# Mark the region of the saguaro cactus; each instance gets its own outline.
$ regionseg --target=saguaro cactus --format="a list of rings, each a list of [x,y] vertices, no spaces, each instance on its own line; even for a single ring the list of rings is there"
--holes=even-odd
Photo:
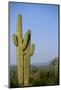
[[[31,32],[29,29],[28,32],[27,31],[23,40],[22,33],[22,16],[20,15],[18,16],[17,25],[17,29],[16,34],[13,35],[13,41],[16,47],[17,59],[18,73],[18,82],[20,86],[28,86],[29,85],[29,81],[30,69],[30,56],[32,56],[34,52],[35,46],[33,43],[31,46]]]

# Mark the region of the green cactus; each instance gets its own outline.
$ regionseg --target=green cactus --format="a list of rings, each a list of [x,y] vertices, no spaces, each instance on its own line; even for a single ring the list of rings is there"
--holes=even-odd
[[[29,29],[28,32],[26,32],[26,33],[23,40],[23,37],[22,37],[22,16],[21,15],[18,16],[18,20],[17,20],[17,31],[16,31],[16,34],[13,35],[13,41],[16,47],[16,53],[17,53],[17,66],[18,66],[18,83],[19,83],[19,86],[28,86],[29,85],[29,75],[30,75],[30,57],[33,55],[35,49],[35,45],[33,44],[31,45],[31,31]],[[30,46],[31,45],[31,46]]]

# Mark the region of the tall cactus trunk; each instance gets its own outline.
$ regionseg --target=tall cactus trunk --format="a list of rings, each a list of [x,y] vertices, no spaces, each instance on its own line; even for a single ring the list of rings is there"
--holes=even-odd
[[[31,42],[31,33],[29,29],[28,33],[27,31],[23,40],[22,35],[22,16],[20,15],[19,14],[17,24],[17,28],[16,35],[13,35],[13,41],[16,47],[17,59],[18,75],[18,82],[19,86],[28,86],[29,84],[30,68],[30,58],[33,54],[35,49],[35,45],[33,43],[31,47],[30,48]]]
[[[30,54],[28,54],[27,53],[29,53],[30,49],[30,41],[29,44],[26,50],[26,54],[25,56],[24,54],[24,86],[28,86],[29,84],[30,72]]]
[[[22,42],[22,17],[18,16],[17,26],[17,30],[16,34],[18,39],[18,47],[16,47],[17,51],[17,64],[18,66],[17,65],[18,71],[18,81],[19,85],[23,86],[24,81],[23,76],[23,55]]]

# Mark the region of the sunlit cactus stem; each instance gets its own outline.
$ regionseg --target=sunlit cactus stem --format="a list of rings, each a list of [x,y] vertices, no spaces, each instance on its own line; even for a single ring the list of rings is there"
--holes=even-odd
[[[18,74],[18,82],[19,86],[28,86],[29,84],[30,68],[30,58],[33,54],[35,49],[35,45],[33,43],[31,46],[31,32],[29,29],[28,32],[27,31],[24,37],[24,38],[23,40],[22,33],[22,16],[20,15],[18,16],[17,25],[17,29],[16,34],[13,35],[13,41],[16,47],[17,60]]]
[[[22,16],[19,15],[18,17],[17,24],[17,29],[16,34],[13,35],[13,41],[16,47],[17,61],[18,75],[18,79],[19,87],[21,85],[22,87],[24,83],[23,72],[24,74],[23,70],[23,66],[24,68],[23,63],[23,55],[22,42]]]

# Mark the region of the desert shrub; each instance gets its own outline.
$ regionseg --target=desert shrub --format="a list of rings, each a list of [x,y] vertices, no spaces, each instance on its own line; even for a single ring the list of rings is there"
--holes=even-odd
[[[17,74],[17,70],[10,70],[10,87],[13,88],[18,87],[18,81]]]
[[[30,83],[29,86],[40,86],[53,85],[58,85],[59,83],[59,77],[58,72],[59,74],[58,69],[58,64],[57,63],[55,64],[51,63],[53,64],[48,66],[50,67],[44,67],[40,68],[42,67],[36,68],[38,67],[32,67],[30,70],[30,81],[29,79]],[[15,69],[11,69],[10,72],[10,87],[19,87],[18,82],[17,70]]]

